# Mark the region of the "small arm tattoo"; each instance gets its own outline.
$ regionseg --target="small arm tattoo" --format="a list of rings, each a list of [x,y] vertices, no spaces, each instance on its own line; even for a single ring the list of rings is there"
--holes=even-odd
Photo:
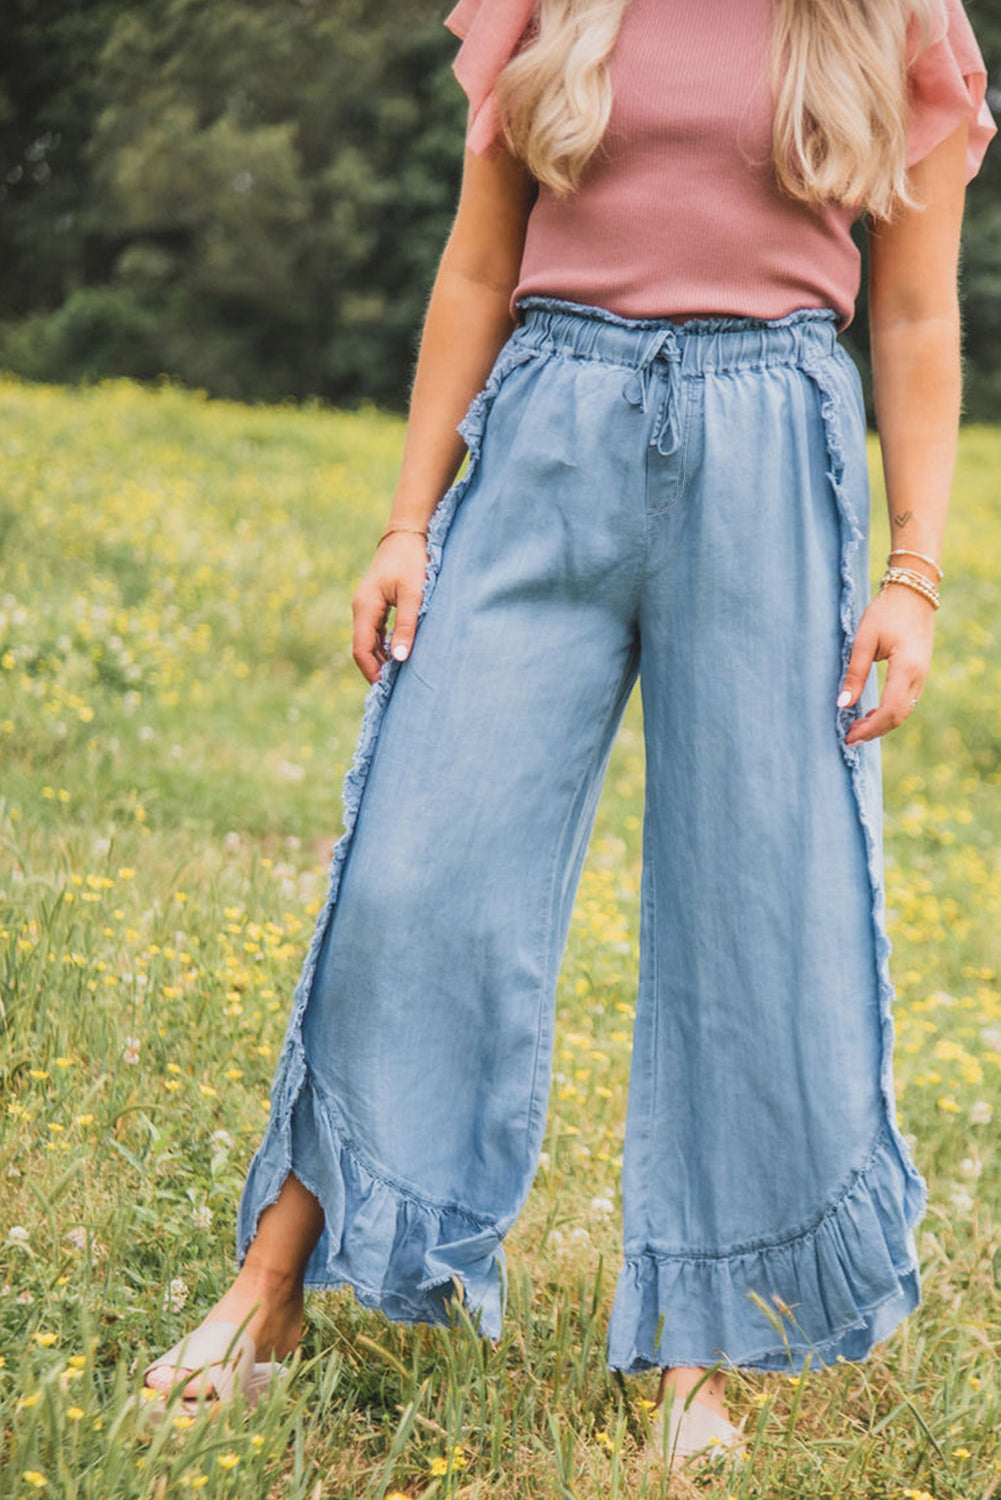
[[[893,516],[894,524],[901,527],[905,526],[911,518],[913,513],[911,509],[897,514]]]

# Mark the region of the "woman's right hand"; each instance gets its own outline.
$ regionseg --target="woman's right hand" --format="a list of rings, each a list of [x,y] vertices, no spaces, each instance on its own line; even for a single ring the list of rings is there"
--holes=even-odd
[[[384,537],[377,546],[375,555],[352,598],[353,628],[353,658],[369,683],[376,681],[387,658],[384,640],[387,617],[392,606],[396,611],[392,635],[392,652],[396,659],[403,660],[409,653],[416,630],[428,559],[425,539],[419,532],[399,531]]]
[[[466,147],[459,204],[428,303],[413,380],[400,475],[390,514],[413,521],[425,498],[442,495],[452,483],[466,448],[458,425],[476,393],[483,388],[499,352],[513,330],[509,298],[519,278],[528,217],[539,186],[530,173],[502,144],[492,155],[480,155]],[[392,642],[394,654],[406,658],[413,642],[428,560],[423,536],[407,530],[383,537],[351,601],[354,618],[353,658],[370,684],[376,680],[387,657],[383,636],[390,606],[396,608]]]

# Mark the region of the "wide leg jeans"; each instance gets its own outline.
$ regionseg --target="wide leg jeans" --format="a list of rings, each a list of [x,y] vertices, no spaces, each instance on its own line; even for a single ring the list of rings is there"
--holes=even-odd
[[[622,1169],[623,1253],[608,1329],[607,1366],[627,1372],[724,1361],[762,1371],[865,1357],[921,1300],[914,1232],[927,1192],[898,1124],[893,1081],[893,1001],[883,887],[881,742],[845,743],[847,726],[879,698],[875,667],[857,706],[835,704],[869,583],[869,492],[861,379],[836,335],[834,310],[801,308],[781,318],[632,319],[561,298],[532,296],[460,425],[470,460],[433,514],[421,615],[410,659],[388,662],[370,689],[344,794],[345,819],[274,1075],[269,1125],[249,1168],[238,1211],[237,1254],[241,1266],[260,1216],[291,1170],[321,1201],[326,1225],[306,1268],[307,1287],[352,1286],[359,1301],[399,1321],[444,1322],[457,1291],[489,1337],[499,1338],[507,1293],[503,1239],[525,1203],[539,1162],[551,1085],[556,983],[605,769],[626,701],[640,676],[646,757],[639,970]],[[757,1299],[783,1318],[780,1334]]]

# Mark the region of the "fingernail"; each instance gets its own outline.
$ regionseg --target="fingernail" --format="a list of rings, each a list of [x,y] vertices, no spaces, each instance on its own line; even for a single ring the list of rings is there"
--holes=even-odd
[[[848,705],[851,698],[851,694],[849,690],[846,689],[842,691],[837,700],[837,706],[840,708]]]
[[[401,661],[407,658],[408,652],[408,647],[402,642],[393,646],[392,650],[392,654],[395,659]]]

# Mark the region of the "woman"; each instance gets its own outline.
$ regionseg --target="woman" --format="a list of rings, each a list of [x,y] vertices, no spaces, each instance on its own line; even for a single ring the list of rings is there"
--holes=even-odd
[[[427,310],[397,493],[354,602],[354,658],[371,685],[324,905],[303,968],[273,1086],[270,1124],[249,1169],[238,1213],[238,1277],[187,1345],[177,1345],[146,1373],[160,1390],[193,1368],[223,1397],[238,1374],[253,1395],[301,1335],[303,1288],[352,1285],[359,1300],[400,1321],[445,1321],[452,1293],[498,1338],[506,1293],[502,1240],[523,1207],[537,1167],[549,1096],[555,983],[604,769],[629,690],[641,676],[647,761],[639,983],[622,1172],[625,1255],[609,1326],[608,1368],[662,1371],[659,1395],[698,1396],[672,1405],[671,1440],[679,1458],[739,1435],[726,1416],[723,1363],[763,1371],[863,1357],[921,1301],[914,1235],[927,1193],[896,1119],[881,853],[880,737],[910,716],[929,668],[961,394],[957,262],[964,193],[994,132],[982,58],[960,0],[755,0],[726,10],[654,0],[460,0],[445,22],[463,41],[453,67],[471,102],[461,197]],[[861,381],[836,335],[852,320],[860,270],[850,226],[868,214],[872,364],[893,544],[879,592],[869,600],[869,497]],[[880,698],[874,662],[889,663]]]

